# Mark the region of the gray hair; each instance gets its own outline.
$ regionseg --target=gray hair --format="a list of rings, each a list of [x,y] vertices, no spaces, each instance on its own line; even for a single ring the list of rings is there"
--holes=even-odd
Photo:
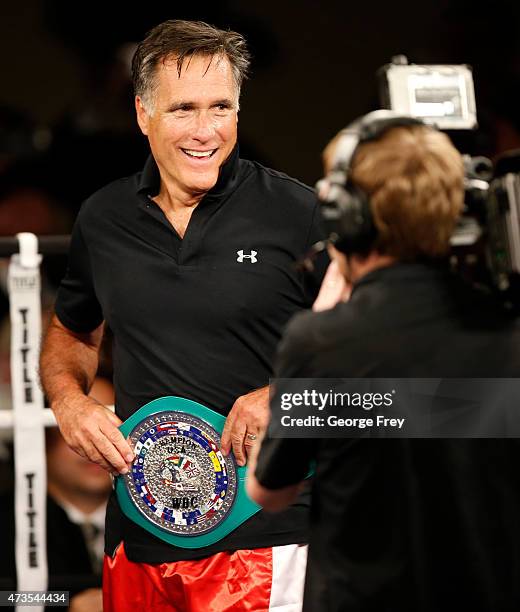
[[[132,76],[135,95],[140,97],[148,113],[153,109],[153,96],[156,86],[156,69],[159,62],[163,62],[169,58],[175,58],[177,63],[177,70],[180,77],[184,61],[196,55],[226,57],[230,62],[238,99],[242,83],[247,76],[250,63],[250,55],[247,48],[245,38],[237,32],[221,30],[202,21],[168,20],[153,28],[138,46],[132,59]]]

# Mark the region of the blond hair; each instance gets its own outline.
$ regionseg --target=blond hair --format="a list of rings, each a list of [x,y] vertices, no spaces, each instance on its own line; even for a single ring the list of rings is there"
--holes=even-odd
[[[358,147],[354,157],[350,176],[352,182],[363,190],[369,197],[371,210],[378,235],[373,248],[383,254],[391,255],[403,260],[415,259],[422,256],[439,257],[448,253],[450,238],[463,207],[464,192],[463,185],[464,172],[462,157],[446,135],[432,128],[421,125],[391,128],[376,140],[363,143]],[[330,163],[334,146],[334,139],[324,152],[325,164]]]

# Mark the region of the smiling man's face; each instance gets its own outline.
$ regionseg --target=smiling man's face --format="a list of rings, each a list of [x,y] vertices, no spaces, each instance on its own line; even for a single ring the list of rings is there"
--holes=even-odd
[[[156,70],[156,87],[152,96],[152,108],[145,108],[140,98],[136,96],[136,108],[139,125],[143,133],[148,136],[152,153],[159,167],[162,178],[170,189],[174,189],[179,196],[196,197],[209,191],[216,184],[220,168],[229,156],[237,141],[238,95],[229,60],[225,57],[196,55],[184,61],[180,77],[178,73],[176,57],[160,63]]]

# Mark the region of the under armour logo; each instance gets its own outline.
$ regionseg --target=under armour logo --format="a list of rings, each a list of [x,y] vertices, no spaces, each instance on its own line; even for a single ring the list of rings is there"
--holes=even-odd
[[[254,250],[252,250],[250,254],[244,254],[244,250],[241,250],[237,251],[237,262],[243,263],[244,259],[249,259],[251,263],[255,263],[258,261],[256,256],[258,252]]]

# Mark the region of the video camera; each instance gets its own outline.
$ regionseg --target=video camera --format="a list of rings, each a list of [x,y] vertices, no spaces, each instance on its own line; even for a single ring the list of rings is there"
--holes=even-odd
[[[505,153],[493,163],[489,158],[464,155],[465,173],[465,204],[463,214],[451,240],[450,265],[470,281],[496,291],[507,308],[520,313],[520,150]],[[471,68],[465,65],[419,65],[409,64],[405,56],[397,56],[377,72],[382,107],[420,120],[441,130],[471,130],[477,126],[474,86]]]

